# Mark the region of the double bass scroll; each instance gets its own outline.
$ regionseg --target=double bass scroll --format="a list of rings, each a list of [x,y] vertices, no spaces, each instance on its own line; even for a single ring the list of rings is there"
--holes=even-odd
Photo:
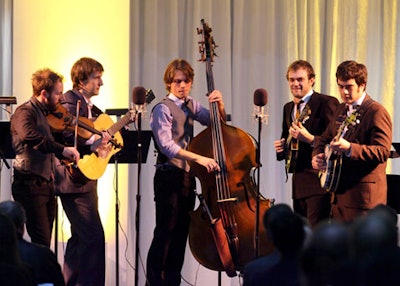
[[[238,128],[226,124],[221,119],[217,103],[213,101],[210,105],[211,125],[194,137],[189,147],[189,151],[208,157],[214,158],[220,166],[221,171],[214,173],[208,173],[206,169],[198,164],[190,162],[192,173],[200,180],[202,193],[212,218],[221,220],[235,269],[240,271],[246,263],[254,259],[255,239],[255,215],[257,194],[254,181],[250,174],[256,166],[256,142],[250,135]],[[219,255],[219,250],[214,240],[209,217],[202,208],[197,208],[192,215],[189,232],[189,244],[193,255],[199,263],[211,270],[224,271],[232,277],[230,269],[226,269]],[[208,95],[214,90],[214,83],[211,63],[213,60],[215,43],[211,35],[211,28],[202,20],[202,28],[197,31],[203,35],[200,45],[201,61],[205,62],[206,68]],[[259,255],[264,255],[272,251],[272,244],[266,237],[265,231],[262,227],[259,231],[260,241]],[[263,214],[271,205],[271,200],[260,197],[260,220]]]

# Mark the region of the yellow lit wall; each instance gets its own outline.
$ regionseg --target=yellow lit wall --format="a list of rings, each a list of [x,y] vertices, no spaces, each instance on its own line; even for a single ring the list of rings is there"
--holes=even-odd
[[[30,80],[32,73],[38,69],[48,67],[64,75],[64,92],[72,87],[70,79],[70,69],[75,61],[83,56],[93,57],[104,65],[105,72],[103,76],[104,85],[101,89],[99,96],[93,99],[94,103],[103,110],[110,108],[128,108],[130,104],[129,69],[129,0],[110,1],[106,0],[34,0],[14,0],[13,36],[13,95],[17,97],[17,103],[20,104],[28,99],[32,95]],[[106,242],[114,244],[115,215],[115,194],[114,190],[115,174],[113,166],[109,165],[105,174],[99,181],[98,187],[100,210],[103,223],[106,233]],[[69,238],[68,220],[65,216],[61,216],[63,228],[59,232],[59,239],[65,240]],[[121,201],[126,201],[127,193],[127,180],[119,180],[119,196]],[[122,165],[119,168],[119,176],[126,177],[127,167]]]

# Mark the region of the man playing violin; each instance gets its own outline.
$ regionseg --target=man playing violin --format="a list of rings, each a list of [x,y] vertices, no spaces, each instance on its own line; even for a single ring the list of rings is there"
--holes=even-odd
[[[76,176],[72,176],[65,164],[59,162],[56,166],[56,191],[59,195],[65,212],[71,224],[71,236],[67,244],[64,260],[63,274],[67,285],[105,285],[105,241],[104,232],[98,209],[97,180],[78,180]],[[91,97],[98,95],[100,88],[103,84],[102,75],[104,70],[102,65],[94,59],[84,57],[75,62],[71,70],[71,76],[73,87],[62,96],[61,103],[71,115],[76,116],[78,102],[80,102],[78,118],[87,118],[94,120],[102,112],[90,102]],[[88,139],[77,136],[74,132],[64,131],[60,140],[66,144],[73,145],[76,141],[78,150],[81,156],[109,148],[111,136],[104,130],[101,136],[95,134]]]
[[[321,188],[317,172],[311,168],[311,153],[313,149],[313,145],[316,137],[321,134],[332,120],[334,111],[339,103],[337,99],[331,96],[321,94],[313,90],[315,79],[315,73],[313,68],[310,63],[304,60],[297,60],[288,67],[286,76],[288,81],[289,87],[293,97],[293,101],[286,103],[283,109],[283,117],[281,139],[274,142],[275,149],[277,154],[277,160],[286,160],[286,173],[292,173],[292,188],[293,208],[296,213],[308,219],[312,226],[329,217],[330,213],[330,196],[325,190]]]
[[[54,110],[59,101],[63,91],[63,76],[49,69],[45,68],[35,72],[32,77],[33,96],[17,108],[11,118],[11,126],[12,144],[16,157],[13,163],[14,174],[12,186],[13,199],[18,202],[24,207],[27,216],[26,227],[32,242],[50,247],[53,222],[55,217],[55,211],[54,166],[55,156],[77,162],[81,156],[74,147],[67,147],[55,141],[45,115]]]

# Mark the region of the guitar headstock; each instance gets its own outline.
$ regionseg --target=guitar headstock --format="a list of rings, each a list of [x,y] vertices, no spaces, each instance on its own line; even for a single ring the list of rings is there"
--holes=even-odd
[[[303,124],[308,120],[311,114],[311,109],[309,105],[307,104],[306,104],[298,119],[297,120],[297,121],[302,123]]]
[[[201,20],[202,28],[197,28],[197,33],[202,35],[202,40],[198,42],[199,46],[199,50],[201,57],[198,61],[207,61],[213,62],[214,56],[218,56],[215,52],[215,48],[218,47],[215,43],[215,42],[212,35],[211,34],[212,30],[204,20],[204,19]]]
[[[341,136],[342,138],[347,131],[350,125],[355,126],[357,123],[358,125],[360,121],[359,119],[360,113],[356,111],[354,111],[349,115],[347,116],[341,124],[335,137],[337,141]]]

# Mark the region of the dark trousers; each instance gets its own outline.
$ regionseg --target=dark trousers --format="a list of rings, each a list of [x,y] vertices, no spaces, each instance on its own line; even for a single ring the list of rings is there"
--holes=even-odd
[[[334,219],[338,221],[350,222],[356,218],[360,216],[365,215],[368,213],[369,209],[353,208],[347,207],[335,201],[332,205],[332,219]]]
[[[105,241],[104,232],[98,210],[98,202],[97,189],[92,190],[94,191],[82,193],[60,194],[60,198],[65,212],[71,224],[71,236],[67,243],[64,260],[63,274],[67,285],[78,285],[82,286],[86,285],[97,286],[105,285]]]
[[[14,177],[12,185],[12,192],[14,200],[20,203],[25,210],[27,219],[26,224],[27,231],[30,237],[32,242],[50,247],[53,223],[55,216],[55,208],[54,181],[50,182],[39,176],[30,174],[22,174],[15,170],[14,171]]]
[[[181,270],[183,265],[186,245],[188,235],[190,220],[190,211],[194,209],[195,195],[194,191],[195,185],[195,180],[189,174],[178,168],[170,167],[170,168],[157,170],[154,179],[154,194],[156,213],[156,224],[153,239],[147,257],[147,285],[154,286],[169,285],[167,286],[180,285],[181,279]]]
[[[316,195],[310,196],[305,198],[297,199],[293,199],[293,210],[298,214],[306,218],[309,222],[312,227],[316,226],[319,222],[329,219],[331,214],[331,207],[330,202],[331,198],[331,194],[327,193],[326,194]]]

